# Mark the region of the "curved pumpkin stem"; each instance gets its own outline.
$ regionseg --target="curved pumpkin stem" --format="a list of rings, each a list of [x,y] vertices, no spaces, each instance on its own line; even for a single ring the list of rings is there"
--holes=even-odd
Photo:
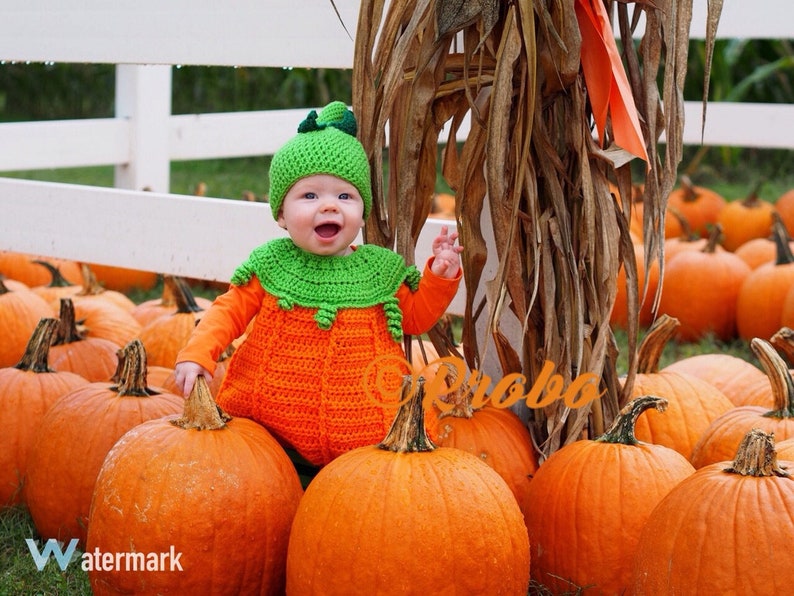
[[[48,365],[48,357],[50,347],[58,326],[58,320],[54,318],[41,318],[29,340],[24,353],[20,361],[15,367],[20,370],[38,373],[54,372]]]
[[[87,263],[81,263],[82,284],[82,288],[78,295],[81,296],[87,296],[100,295],[107,291],[98,281],[96,276]]]
[[[76,285],[68,281],[62,274],[59,268],[44,260],[35,259],[31,262],[44,266],[49,272],[51,276],[51,280],[48,287],[70,287]]]
[[[635,432],[635,428],[638,417],[647,409],[653,408],[660,412],[665,412],[669,401],[661,397],[650,395],[635,398],[622,408],[608,430],[602,435],[594,440],[599,442],[614,443],[628,445],[636,445],[640,442],[636,439]]]
[[[706,245],[701,252],[709,254],[715,253],[719,245],[723,235],[723,229],[721,224],[717,223],[712,227]]]
[[[679,320],[666,314],[662,314],[653,324],[644,338],[639,348],[638,359],[638,373],[645,374],[649,374],[658,372],[661,356],[665,347],[675,334],[677,328],[680,324]]]
[[[788,327],[783,327],[773,334],[769,341],[778,351],[784,354],[790,365],[794,364],[794,330]]]
[[[789,242],[790,238],[788,232],[782,219],[778,213],[774,212],[772,214],[773,221],[772,234],[776,249],[776,256],[775,265],[784,265],[794,263],[794,256],[790,247]]]
[[[779,466],[775,447],[774,434],[765,432],[756,428],[748,432],[743,439],[738,449],[736,457],[732,465],[724,471],[744,476],[765,477],[773,476],[786,477],[791,476],[786,470]]]
[[[399,453],[418,452],[427,452],[435,450],[436,446],[428,437],[424,421],[424,409],[423,405],[424,397],[423,379],[417,380],[415,392],[411,394],[413,386],[413,378],[409,375],[404,375],[401,391],[401,404],[398,409],[395,418],[387,435],[377,446],[378,448]]]
[[[171,288],[177,309],[177,313],[191,313],[202,312],[204,309],[197,304],[194,294],[186,282],[181,278],[170,276],[171,282]]]
[[[218,430],[226,427],[226,423],[233,418],[225,413],[213,400],[207,381],[203,376],[198,376],[190,394],[185,401],[183,414],[179,419],[171,420],[171,424],[183,429],[208,430]]]
[[[5,284],[2,275],[0,275],[0,295],[2,295],[11,292]]]
[[[438,414],[439,419],[450,416],[460,418],[472,418],[475,410],[472,405],[472,391],[465,379],[452,393],[449,397],[445,396],[444,402],[453,405],[449,410],[443,411]],[[447,370],[446,375],[446,381],[449,387],[454,386],[457,380],[457,372],[452,367],[444,366]],[[440,367],[437,374],[441,374],[441,369]]]
[[[775,409],[764,414],[765,417],[776,418],[794,418],[794,382],[785,362],[769,342],[759,338],[753,338],[750,343],[750,347],[761,363],[770,381],[775,403]]]

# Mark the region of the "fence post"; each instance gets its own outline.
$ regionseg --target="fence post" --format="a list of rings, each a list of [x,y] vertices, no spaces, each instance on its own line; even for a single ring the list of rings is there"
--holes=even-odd
[[[130,139],[129,162],[115,167],[115,187],[137,190],[147,189],[156,192],[170,192],[169,123],[171,108],[171,65],[141,65],[121,64],[116,66],[116,117],[128,119],[130,126]]]

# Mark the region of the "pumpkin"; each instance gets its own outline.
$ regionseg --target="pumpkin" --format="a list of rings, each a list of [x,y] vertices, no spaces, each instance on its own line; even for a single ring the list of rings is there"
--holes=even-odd
[[[710,334],[723,341],[728,341],[736,337],[736,308],[738,295],[742,284],[752,270],[741,258],[731,253],[717,248],[720,235],[720,225],[712,228],[707,244],[701,251],[683,251],[666,264],[659,310],[679,320],[676,337],[683,341],[697,341]]]
[[[723,238],[722,243],[726,250],[733,251],[746,242],[754,238],[762,238],[770,235],[773,222],[773,214],[775,210],[772,204],[759,198],[756,192],[752,192],[747,198],[728,202],[720,212],[717,221],[723,229]]]
[[[775,210],[779,215],[784,223],[787,229],[794,230],[794,188],[786,191],[778,197],[774,204]]]
[[[94,273],[87,265],[82,264],[83,280],[80,291],[75,294],[72,298],[77,301],[91,301],[102,300],[110,302],[118,306],[123,310],[130,312],[135,308],[136,304],[126,295],[118,291],[108,289],[100,285]]]
[[[120,347],[110,340],[98,337],[87,337],[79,330],[75,320],[74,306],[70,298],[62,298],[60,312],[58,328],[50,350],[50,366],[55,370],[66,370],[80,375],[91,382],[109,381],[116,370],[118,359],[117,353]]]
[[[435,441],[439,446],[461,449],[473,454],[492,467],[506,481],[526,518],[529,511],[528,491],[531,479],[538,468],[537,455],[528,429],[518,416],[510,409],[497,407],[488,403],[482,408],[473,408],[471,391],[465,382],[446,400],[452,407],[445,411],[431,410],[436,419],[437,437]]]
[[[670,372],[683,373],[698,377],[714,386],[719,390],[736,406],[743,405],[748,391],[760,383],[765,383],[769,388],[769,380],[762,370],[753,364],[736,356],[724,353],[703,353],[681,359],[674,362],[663,368],[661,372]]]
[[[780,326],[790,328],[794,327],[794,284],[793,283],[787,292],[782,302],[781,311]]]
[[[687,221],[673,212],[678,217],[682,230],[681,235],[664,239],[664,255],[665,263],[667,263],[679,253],[691,250],[703,250],[708,243],[708,239],[692,232],[692,231]]]
[[[752,271],[744,280],[737,299],[737,328],[739,336],[743,339],[749,341],[755,338],[769,339],[781,326],[783,307],[789,291],[794,285],[794,255],[789,245],[787,232],[776,215],[773,235],[777,249],[775,262],[762,265]]]
[[[704,237],[709,235],[712,227],[718,222],[719,215],[727,203],[719,193],[707,188],[694,185],[689,177],[685,175],[680,177],[680,186],[668,194],[667,206],[668,210],[675,210],[687,221],[693,232]]]
[[[729,460],[733,457],[742,439],[749,430],[756,428],[773,433],[781,440],[794,437],[794,383],[785,362],[778,354],[769,342],[756,337],[751,343],[751,348],[762,364],[769,378],[776,406],[772,409],[760,406],[744,406],[736,407],[716,418],[704,432],[693,450],[691,461],[697,469],[712,463]]]
[[[639,442],[634,435],[634,425],[639,415],[650,407],[663,412],[667,401],[655,396],[636,397],[624,407],[604,434],[593,440],[579,440],[561,447],[542,463],[529,487],[529,506],[526,520],[530,537],[533,579],[554,594],[575,593],[576,586],[601,594],[619,594],[625,592],[630,580],[632,555],[644,523],[657,503],[677,484],[695,472],[694,468],[682,455],[667,447]]]
[[[768,410],[773,410],[776,406],[776,399],[769,376],[762,373],[762,377],[742,387],[741,392],[737,392],[737,399],[732,400],[736,406],[760,406]],[[784,326],[770,338],[769,343],[780,353],[788,358],[789,363],[794,362],[794,331]]]
[[[735,250],[734,254],[742,259],[749,265],[751,269],[755,269],[762,265],[775,262],[776,256],[776,244],[772,236],[769,237],[757,238],[747,241]],[[794,250],[794,241],[789,241],[788,244],[790,249]]]
[[[791,538],[794,534],[794,481],[785,468],[794,466],[794,461],[778,463],[772,436],[755,428],[744,436],[732,462],[725,461],[702,468],[673,488],[652,512],[641,534],[633,564],[632,580],[629,592],[638,595],[675,594],[747,594],[788,595],[794,582],[794,568],[791,564]]]
[[[785,460],[794,461],[794,438],[789,438],[791,439],[786,439],[777,444],[776,449],[779,458]]]
[[[44,299],[53,309],[53,311],[57,311],[57,307],[53,305],[58,303],[58,300],[62,297],[70,297],[80,292],[83,286],[78,283],[74,283],[65,278],[58,268],[51,263],[45,260],[34,260],[34,263],[44,268],[49,273],[50,279],[46,284],[32,286],[30,289]]]
[[[669,402],[664,416],[655,410],[649,410],[640,416],[635,425],[636,436],[640,440],[669,447],[689,458],[696,443],[711,421],[734,407],[730,400],[714,386],[700,378],[683,373],[659,370],[659,361],[665,346],[675,333],[679,321],[667,315],[662,315],[643,339],[638,352],[638,373],[633,382],[632,397],[657,394]]]
[[[58,324],[55,318],[42,318],[31,335],[23,355],[16,366],[0,368],[0,401],[4,414],[4,428],[0,435],[0,507],[22,502],[21,489],[27,466],[28,453],[34,434],[46,412],[58,398],[76,388],[88,384],[87,380],[77,374],[65,371],[55,372],[48,365],[49,349]]]
[[[41,421],[28,456],[28,471],[25,494],[34,525],[41,536],[68,542],[73,538],[79,538],[82,549],[85,545],[86,533],[91,498],[97,475],[104,459],[113,444],[129,429],[148,420],[182,412],[184,399],[174,394],[156,392],[147,386],[145,352],[141,343],[135,340],[125,346],[119,359],[118,382],[92,382],[66,394],[53,405]]]
[[[641,304],[639,315],[639,324],[645,328],[653,322],[653,304],[659,281],[659,261],[653,260],[650,267],[646,267],[643,244],[634,243],[633,246],[635,262],[636,262],[639,297]],[[620,328],[628,328],[628,289],[625,265],[621,265],[616,278],[616,294],[612,312],[610,318],[610,324]]]
[[[156,285],[159,277],[157,273],[122,267],[91,263],[90,267],[99,282],[103,286],[109,290],[117,291],[125,294],[137,290],[151,291]]]
[[[283,448],[263,427],[248,419],[228,417],[215,405],[203,378],[199,378],[184,405],[182,416],[170,416],[142,423],[125,433],[111,449],[98,474],[88,523],[87,552],[168,552],[171,547],[180,552],[182,572],[115,569],[93,569],[88,571],[94,595],[127,593],[144,594],[174,593],[197,594],[284,594],[287,545],[291,523],[303,492],[296,472]]]
[[[0,368],[12,366],[18,363],[24,352],[31,335],[39,322],[43,318],[52,317],[52,311],[48,304],[40,297],[24,287],[13,290],[8,286],[14,287],[10,280],[0,279],[0,327],[3,331],[0,343]]]
[[[176,363],[176,357],[180,350],[185,347],[193,332],[197,323],[202,317],[205,310],[198,305],[188,285],[182,280],[175,278],[175,285],[173,289],[176,308],[174,313],[163,315],[151,321],[142,328],[139,336],[147,351],[147,357],[150,363],[155,366],[174,367]]]
[[[74,284],[81,284],[82,276],[79,263],[72,260],[38,256],[10,251],[0,251],[0,273],[7,278],[19,281],[31,288],[48,284],[51,280],[51,276],[47,269],[36,263],[36,261],[45,260],[50,264],[58,269],[61,274],[65,279]]]
[[[74,300],[75,317],[86,337],[98,337],[110,340],[120,346],[124,346],[139,336],[142,327],[130,312],[109,301],[101,300]]]
[[[404,378],[403,399],[388,435],[377,445],[361,447],[342,454],[322,468],[310,482],[299,506],[291,531],[287,559],[287,594],[311,595],[402,594],[406,595],[447,594],[500,594],[525,595],[529,586],[529,546],[522,513],[506,482],[493,469],[465,450],[434,446],[424,429],[423,390],[421,381],[412,389],[411,377]]]
[[[428,217],[433,218],[448,219],[452,220],[455,219],[455,205],[456,203],[454,195],[442,192],[433,194],[430,212]]]

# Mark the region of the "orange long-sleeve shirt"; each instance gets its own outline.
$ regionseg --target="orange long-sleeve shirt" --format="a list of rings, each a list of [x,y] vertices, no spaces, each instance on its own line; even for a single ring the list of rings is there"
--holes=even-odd
[[[276,297],[265,290],[257,277],[253,276],[245,285],[231,286],[228,292],[218,297],[198,325],[189,343],[178,355],[177,362],[193,361],[214,373],[216,359],[230,343],[248,330],[246,338],[234,353],[217,398],[219,405],[231,415],[251,418],[259,422],[315,465],[323,465],[342,453],[356,447],[374,444],[383,439],[393,420],[401,376],[388,368],[399,363],[404,374],[408,372],[401,346],[389,331],[383,305],[340,309],[329,329],[320,329],[315,318],[316,309],[299,306],[281,308]],[[403,331],[408,334],[423,334],[442,316],[457,291],[461,274],[450,280],[434,275],[430,268],[432,258],[426,265],[417,289],[413,291],[403,282],[395,294],[402,316]]]

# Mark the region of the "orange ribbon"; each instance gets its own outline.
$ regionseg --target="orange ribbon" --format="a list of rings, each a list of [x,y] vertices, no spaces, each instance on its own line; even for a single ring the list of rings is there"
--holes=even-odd
[[[575,0],[575,10],[582,38],[581,49],[581,60],[584,76],[597,130],[602,143],[605,138],[605,129],[608,112],[611,116],[613,135],[616,144],[632,154],[648,162],[646,147],[632,93],[620,56],[606,10],[601,0]]]

